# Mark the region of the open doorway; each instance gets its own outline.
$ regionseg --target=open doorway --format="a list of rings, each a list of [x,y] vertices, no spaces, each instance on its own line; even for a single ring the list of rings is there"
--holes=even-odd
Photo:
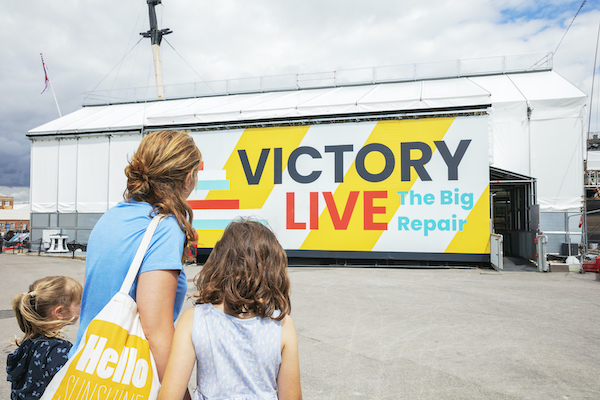
[[[492,233],[502,234],[504,238],[504,255],[531,259],[535,258],[535,248],[534,239],[538,229],[539,209],[536,203],[536,179],[497,168],[490,167],[490,193],[491,201]]]

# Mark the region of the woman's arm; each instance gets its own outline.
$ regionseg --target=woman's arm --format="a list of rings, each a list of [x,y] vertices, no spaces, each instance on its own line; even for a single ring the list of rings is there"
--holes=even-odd
[[[302,399],[300,380],[300,374],[297,336],[294,324],[291,317],[288,315],[282,320],[282,347],[281,354],[282,360],[277,378],[278,396],[279,400],[295,400]]]
[[[196,356],[192,341],[192,331],[194,308],[188,310],[183,314],[178,323],[174,338],[171,352],[162,384],[159,394],[158,400],[175,400],[182,399],[187,392],[189,380],[196,360]]]
[[[139,274],[138,280],[136,300],[140,317],[140,321],[156,363],[158,374],[161,382],[163,378],[171,348],[174,333],[173,312],[179,272],[178,270],[154,270]]]

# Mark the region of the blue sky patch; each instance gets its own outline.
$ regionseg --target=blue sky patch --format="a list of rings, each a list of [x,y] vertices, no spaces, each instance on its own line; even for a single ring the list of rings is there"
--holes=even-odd
[[[567,1],[563,2],[549,1],[537,1],[515,8],[501,10],[502,20],[503,23],[510,23],[518,21],[527,22],[531,20],[548,19],[554,19],[565,13],[569,16],[569,22],[575,14],[581,5],[582,1],[577,0],[575,1]],[[588,0],[582,9],[582,12],[590,8],[590,1]]]

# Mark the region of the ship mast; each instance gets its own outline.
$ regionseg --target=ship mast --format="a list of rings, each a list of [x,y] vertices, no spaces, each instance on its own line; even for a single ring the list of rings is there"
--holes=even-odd
[[[162,40],[162,36],[173,32],[168,28],[162,29],[159,30],[155,10],[156,5],[161,4],[161,0],[146,0],[148,5],[149,12],[150,28],[147,32],[140,33],[143,37],[150,38],[154,64],[157,93],[157,98],[163,98],[163,90],[162,71],[160,53],[160,45]]]

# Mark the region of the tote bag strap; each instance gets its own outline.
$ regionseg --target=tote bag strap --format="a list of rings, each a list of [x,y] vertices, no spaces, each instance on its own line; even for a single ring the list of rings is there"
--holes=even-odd
[[[162,219],[166,217],[164,214],[159,214],[153,217],[144,235],[133,260],[130,266],[129,270],[121,287],[120,292],[127,294],[129,293],[141,266],[144,257],[156,228]]]

